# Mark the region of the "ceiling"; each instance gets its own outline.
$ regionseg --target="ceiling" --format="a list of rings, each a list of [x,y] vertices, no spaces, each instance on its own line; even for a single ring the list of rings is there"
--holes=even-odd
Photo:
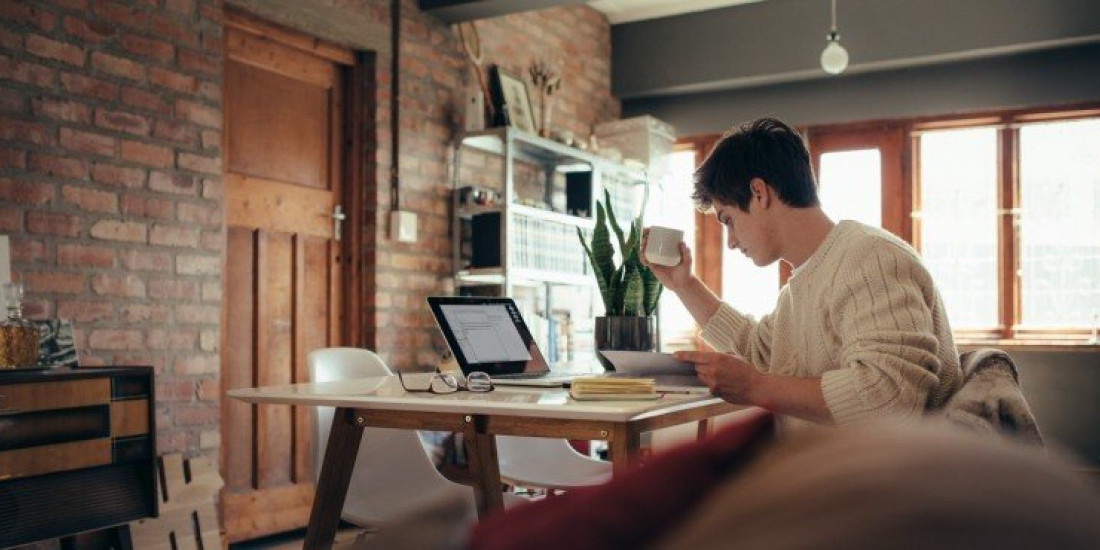
[[[604,13],[612,25],[617,24],[672,16],[750,3],[760,2],[765,0],[589,0],[588,4],[593,8]]]

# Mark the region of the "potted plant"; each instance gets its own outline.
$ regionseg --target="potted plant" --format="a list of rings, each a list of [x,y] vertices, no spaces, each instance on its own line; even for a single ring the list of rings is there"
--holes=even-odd
[[[605,316],[595,318],[595,342],[597,350],[621,350],[652,351],[656,348],[657,328],[654,316],[662,286],[649,268],[641,263],[640,250],[642,219],[641,214],[631,222],[628,234],[624,234],[611,207],[610,194],[605,188],[603,202],[596,202],[596,219],[590,243],[585,241],[584,233],[578,228],[578,236],[593,269],[605,308]],[[615,252],[610,237],[612,230],[616,236],[622,264],[615,266]],[[614,369],[601,354],[598,359],[609,371]]]

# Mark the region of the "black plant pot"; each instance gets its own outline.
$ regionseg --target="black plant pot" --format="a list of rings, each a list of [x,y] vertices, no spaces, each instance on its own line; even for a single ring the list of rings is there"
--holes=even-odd
[[[597,350],[634,351],[654,351],[656,347],[657,337],[655,316],[601,316],[595,318],[595,342]],[[601,354],[597,354],[601,364],[609,371],[613,371],[614,367]]]

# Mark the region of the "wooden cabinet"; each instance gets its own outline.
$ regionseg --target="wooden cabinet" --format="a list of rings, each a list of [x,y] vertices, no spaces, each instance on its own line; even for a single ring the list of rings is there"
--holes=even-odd
[[[37,371],[0,371],[0,548],[125,524],[137,519],[156,515],[155,466],[154,389],[152,368],[143,367],[52,369]]]

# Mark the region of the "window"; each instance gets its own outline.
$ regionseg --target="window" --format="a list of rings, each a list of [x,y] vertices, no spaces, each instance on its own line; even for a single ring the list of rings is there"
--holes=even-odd
[[[1000,116],[965,127],[956,122],[952,128],[920,128],[914,134],[917,208],[916,243],[942,294],[954,329],[968,336],[989,336],[1027,341],[1081,339],[1100,322],[1100,120],[1093,111],[1089,118],[1071,118],[1072,114],[1030,113]]]
[[[1031,328],[1094,327],[1100,323],[1100,118],[1074,121],[1026,124],[1019,128],[1019,176],[1020,199],[1018,228],[1019,234],[1020,326]]]
[[[858,149],[853,150],[823,153],[820,157],[819,188],[819,199],[825,212],[835,221],[846,219],[854,220],[877,227],[882,226],[881,157],[879,149]]]
[[[993,128],[930,131],[919,135],[920,158],[921,250],[924,261],[940,291],[954,329],[987,329],[998,325],[997,263],[998,161],[997,129]]]
[[[657,185],[651,185],[644,221],[646,226],[659,225],[684,230],[684,241],[694,248],[695,236],[695,208],[691,197],[693,189],[693,175],[695,164],[695,150],[678,150],[670,155],[668,170],[669,176]],[[696,326],[690,314],[679,299],[673,293],[664,290],[659,303],[661,350],[668,351],[683,349],[692,349]]]

